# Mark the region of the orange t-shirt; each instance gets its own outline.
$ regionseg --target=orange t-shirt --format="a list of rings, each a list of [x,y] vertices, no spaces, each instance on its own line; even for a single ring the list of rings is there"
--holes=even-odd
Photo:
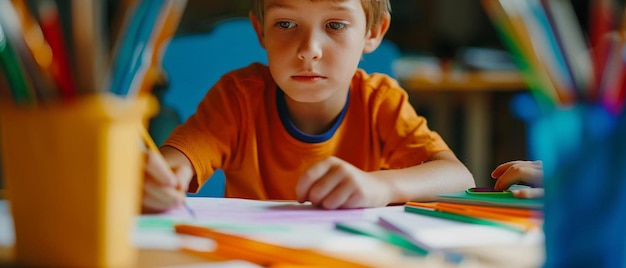
[[[365,171],[402,168],[421,164],[437,152],[451,150],[439,135],[428,128],[425,118],[418,116],[408,100],[408,95],[394,79],[382,74],[368,74],[359,69],[353,77],[346,106],[332,129],[321,135],[310,136],[302,133],[293,127],[286,115],[279,115],[280,111],[284,111],[284,96],[273,80],[267,66],[256,63],[231,72],[223,76],[201,101],[196,112],[183,124],[177,127],[165,143],[183,152],[191,162],[197,175],[190,185],[190,191],[194,192],[218,169],[223,169],[226,179],[225,196],[254,199],[273,199],[296,200],[296,184],[302,173],[313,164],[330,156],[336,156]]]

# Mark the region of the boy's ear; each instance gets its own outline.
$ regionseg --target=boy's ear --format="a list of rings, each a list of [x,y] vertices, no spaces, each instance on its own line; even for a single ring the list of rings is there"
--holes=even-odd
[[[256,33],[259,43],[261,46],[261,47],[265,48],[263,35],[263,25],[252,11],[249,11],[249,18]]]
[[[390,14],[386,14],[378,24],[372,26],[372,27],[369,31],[368,35],[366,36],[366,40],[363,52],[366,53],[370,53],[374,51],[378,47],[382,41],[384,36],[389,28],[390,24]]]

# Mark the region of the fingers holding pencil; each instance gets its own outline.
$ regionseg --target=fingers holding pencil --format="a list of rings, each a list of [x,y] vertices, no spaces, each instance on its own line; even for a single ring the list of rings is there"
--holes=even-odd
[[[145,169],[145,176],[143,190],[142,209],[144,213],[162,212],[183,205],[185,200],[189,182],[194,176],[190,162],[177,150],[172,148],[166,147],[161,151],[148,143],[149,150],[145,153],[147,157]]]
[[[160,185],[167,186],[174,188],[178,188],[179,186],[178,180],[174,171],[170,168],[168,164],[158,151],[153,151],[151,150],[146,152],[147,157],[145,169],[149,179]]]
[[[168,165],[158,152],[157,152],[151,150],[146,152],[147,159],[146,162],[143,190],[142,211],[148,213],[164,211],[181,204],[185,198],[185,194],[180,189],[178,181],[174,172],[170,169]]]

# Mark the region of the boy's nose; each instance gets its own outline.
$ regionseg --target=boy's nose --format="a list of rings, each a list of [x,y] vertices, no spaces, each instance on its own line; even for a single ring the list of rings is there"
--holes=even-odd
[[[319,61],[322,57],[322,48],[319,35],[314,32],[310,32],[302,35],[301,39],[302,39],[298,53],[298,59],[305,61],[308,60]]]

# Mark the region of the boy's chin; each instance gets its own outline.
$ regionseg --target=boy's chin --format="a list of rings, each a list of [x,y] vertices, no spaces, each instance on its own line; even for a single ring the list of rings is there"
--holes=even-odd
[[[309,104],[314,104],[323,102],[327,100],[328,99],[317,97],[303,97],[291,98],[291,97],[289,98],[298,103]]]
[[[283,90],[284,94],[290,99],[296,102],[301,103],[318,103],[326,101],[333,96],[332,95],[331,92],[306,92],[302,90],[296,90],[296,92],[287,90]]]

